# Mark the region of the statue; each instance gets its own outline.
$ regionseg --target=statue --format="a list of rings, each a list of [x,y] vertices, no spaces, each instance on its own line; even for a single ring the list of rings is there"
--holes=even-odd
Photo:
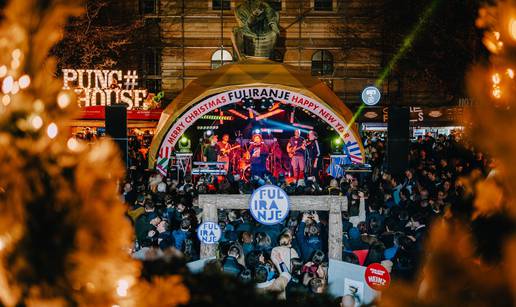
[[[234,43],[236,47],[239,57],[252,56],[269,58],[272,56],[276,41],[279,34],[279,13],[274,10],[268,3],[262,0],[244,0],[244,2],[238,5],[235,11],[235,16],[239,26],[233,30]]]

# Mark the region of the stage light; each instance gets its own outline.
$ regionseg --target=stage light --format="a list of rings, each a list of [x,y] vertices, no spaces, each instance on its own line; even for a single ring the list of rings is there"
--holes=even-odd
[[[333,140],[332,151],[335,154],[340,154],[342,151],[343,147],[342,143],[342,139],[339,137],[337,137]]]
[[[276,110],[268,112],[268,113],[263,114],[256,117],[256,120],[259,120],[267,118],[283,112],[285,111],[282,109],[276,109]]]
[[[274,99],[272,98],[262,98],[261,100],[261,104],[260,108],[263,110],[267,110],[272,108],[274,105]]]
[[[315,128],[312,126],[303,124],[295,123],[292,125],[299,128],[309,129],[307,130],[312,130]]]
[[[184,136],[180,139],[179,146],[179,152],[184,153],[192,152],[191,151],[191,141],[185,136]]]
[[[283,133],[284,131],[283,129],[279,129],[267,128],[261,128],[261,131],[269,134],[274,133]]]
[[[210,136],[214,133],[213,132],[212,130],[208,130],[207,132],[206,130],[206,135],[209,136]]]
[[[228,111],[228,112],[245,120],[247,120],[249,117],[235,110],[231,109],[229,110]]]
[[[243,104],[243,108],[246,109],[253,109],[254,107],[254,102],[253,98],[245,98],[242,100]]]
[[[259,129],[255,129],[254,132],[254,134],[260,134],[261,132],[261,130]]]

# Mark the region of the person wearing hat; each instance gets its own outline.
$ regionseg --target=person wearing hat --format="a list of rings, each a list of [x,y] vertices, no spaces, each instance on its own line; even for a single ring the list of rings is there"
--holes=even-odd
[[[265,175],[266,169],[266,161],[268,153],[268,147],[264,144],[262,136],[259,134],[254,134],[250,143],[249,151],[250,155],[251,169],[251,177],[257,176],[261,178]]]

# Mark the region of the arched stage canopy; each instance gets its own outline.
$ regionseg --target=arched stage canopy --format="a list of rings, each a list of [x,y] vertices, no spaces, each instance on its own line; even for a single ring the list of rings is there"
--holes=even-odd
[[[167,161],[177,141],[186,130],[192,124],[202,116],[220,107],[239,102],[243,95],[257,99],[264,97],[274,97],[277,101],[281,101],[306,110],[318,116],[334,128],[344,140],[352,157],[352,161],[356,163],[364,163],[364,152],[358,132],[353,124],[348,130],[348,124],[352,118],[352,113],[331,89],[318,79],[291,66],[264,59],[251,58],[234,64],[225,65],[202,76],[190,83],[178,97],[172,101],[162,114],[149,153],[149,167],[164,165],[160,161]]]

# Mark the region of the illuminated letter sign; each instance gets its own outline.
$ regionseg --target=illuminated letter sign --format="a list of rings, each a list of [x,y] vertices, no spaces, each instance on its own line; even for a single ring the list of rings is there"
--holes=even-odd
[[[124,103],[128,105],[128,109],[140,108],[147,95],[147,90],[143,89],[137,89],[138,83],[138,76],[136,70],[129,70],[125,73],[121,70],[63,69],[63,90],[73,89],[78,97],[78,103],[80,107],[101,106]]]

